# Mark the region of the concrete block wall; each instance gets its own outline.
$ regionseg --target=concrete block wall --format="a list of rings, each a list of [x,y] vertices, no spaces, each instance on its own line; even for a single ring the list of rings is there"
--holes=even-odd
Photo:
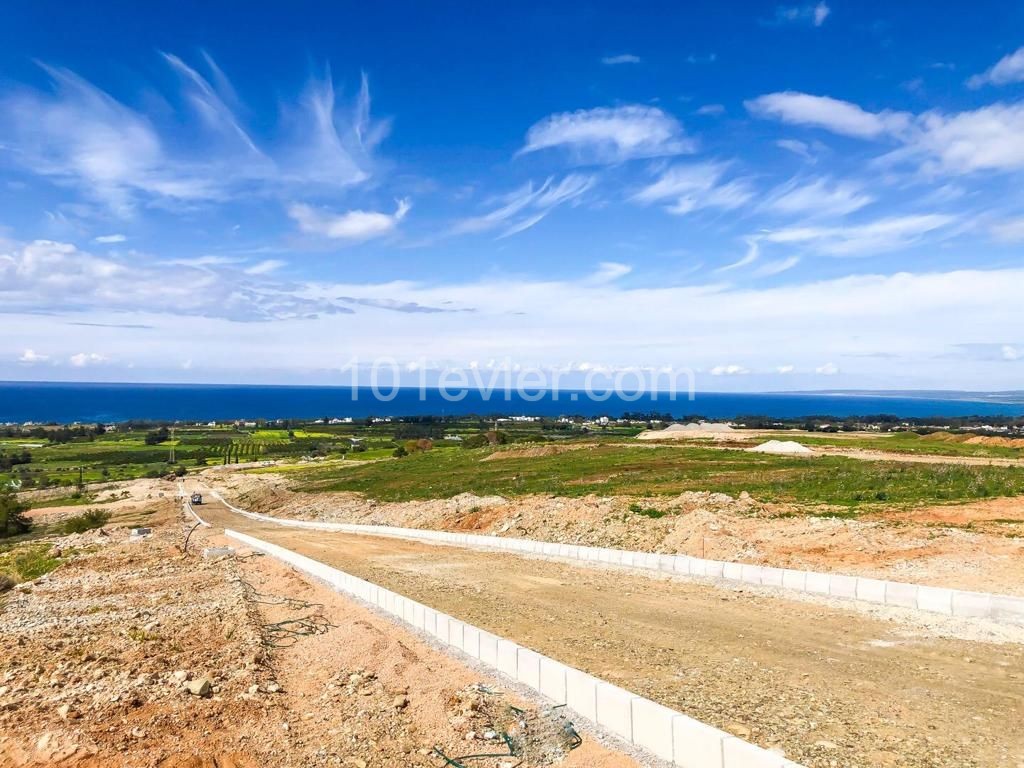
[[[526,686],[555,704],[564,704],[577,715],[669,764],[686,768],[801,768],[780,755],[739,739],[701,722],[510,641],[463,622],[384,588],[279,546],[242,533],[226,530],[227,536],[276,558],[342,592],[367,602],[444,645],[468,655],[509,678]]]
[[[346,533],[386,536],[430,542],[444,545],[527,553],[542,557],[559,557],[697,577],[718,579],[969,618],[982,618],[1024,627],[1024,597],[974,592],[839,574],[795,570],[711,560],[682,555],[668,555],[500,537],[382,526],[291,520],[249,512],[229,504],[215,491],[210,493],[235,512],[250,518],[283,526]]]

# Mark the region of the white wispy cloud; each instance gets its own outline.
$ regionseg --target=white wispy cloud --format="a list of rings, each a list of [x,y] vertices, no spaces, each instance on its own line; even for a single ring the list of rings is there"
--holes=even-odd
[[[854,212],[874,202],[875,198],[864,191],[860,185],[849,181],[836,181],[826,178],[819,178],[808,182],[794,180],[782,185],[774,190],[761,205],[763,209],[783,214],[794,215],[807,215],[816,217],[843,216]]]
[[[329,72],[323,81],[312,80],[298,104],[283,104],[279,137],[272,142],[273,152],[261,150],[239,118],[229,83],[210,57],[205,56],[210,79],[173,54],[163,53],[161,58],[180,78],[180,92],[166,102],[182,102],[189,108],[186,114],[167,115],[135,109],[67,69],[41,65],[51,80],[52,90],[21,89],[10,92],[0,102],[6,120],[0,122],[0,146],[7,146],[10,158],[28,172],[76,189],[122,216],[131,215],[142,201],[170,204],[222,201],[239,192],[314,184],[337,188],[363,182],[371,175],[374,150],[387,133],[388,122],[369,120],[369,91],[365,76],[353,105],[339,105]],[[161,114],[162,123],[148,114]]]
[[[80,250],[71,244],[48,241],[36,241],[0,249],[0,313],[37,312],[72,314],[95,312],[123,313],[128,312],[163,313],[180,317],[194,316],[239,321],[262,321],[352,312],[347,308],[327,299],[311,299],[304,295],[302,285],[270,280],[260,273],[248,275],[232,260],[226,262],[215,257],[196,260],[177,260],[171,281],[166,262],[143,262],[135,256],[123,258],[102,257]]]
[[[801,260],[799,256],[792,256],[762,264],[754,273],[756,277],[767,277],[777,275],[792,269],[798,265]]]
[[[30,365],[47,361],[50,359],[48,355],[38,353],[30,348],[24,350],[20,357],[18,358],[18,362],[23,364]]]
[[[819,127],[840,134],[857,138],[875,138],[888,134],[898,133],[908,126],[910,118],[906,113],[889,111],[875,113],[866,111],[855,104],[826,96],[821,96],[792,91],[786,91],[763,95],[745,102],[746,109],[756,117],[776,119],[789,124]]]
[[[632,271],[632,266],[616,262],[601,262],[597,270],[586,279],[590,283],[596,285],[611,283],[628,274]]]
[[[720,116],[726,112],[725,106],[721,104],[707,104],[702,106],[695,111],[695,114],[705,116]]]
[[[102,244],[113,244],[125,242],[128,238],[122,234],[112,234],[108,235],[98,236],[94,238],[94,242]]]
[[[65,366],[70,355],[95,353],[110,357],[105,369],[121,370],[128,359],[144,370],[180,371],[178,361],[192,359],[204,378],[223,380],[244,359],[252,370],[277,371],[277,379],[324,369],[324,349],[336,349],[337,338],[345,338],[345,354],[369,361],[386,354],[397,360],[486,361],[493,357],[494,338],[502,338],[502,353],[523,364],[553,366],[582,361],[611,367],[649,366],[709,371],[717,365],[739,365],[753,372],[771,372],[783,361],[810,377],[830,360],[844,365],[834,378],[844,386],[869,385],[883,377],[888,386],[987,388],[1016,386],[1020,372],[1001,358],[1000,345],[1021,348],[1020,340],[1007,339],[1007,328],[1024,328],[1024,307],[1019,300],[1024,268],[946,270],[917,273],[861,274],[829,279],[795,279],[765,287],[748,282],[674,283],[636,268],[627,280],[591,283],[592,269],[576,277],[488,275],[449,280],[364,282],[291,282],[266,276],[257,280],[232,267],[178,268],[171,282],[166,268],[141,270],[133,260],[102,259],[117,266],[92,264],[87,255],[68,247],[53,260],[46,254],[56,246],[41,244],[27,261],[20,249],[0,251],[0,309],[19,333],[0,336],[0,369],[15,373],[24,348],[42,350]],[[956,345],[980,342],[997,345],[990,362],[953,367],[941,356]],[[349,297],[355,309],[342,316],[329,311],[339,297]],[[268,333],[269,321],[288,321],[288,333]],[[476,307],[471,323],[458,311]],[[379,312],[391,312],[383,324]]]
[[[261,275],[268,274],[277,270],[286,265],[286,261],[275,259],[268,259],[259,262],[244,269],[245,274],[252,275]]]
[[[527,132],[526,143],[520,153],[528,153],[550,148],[565,148],[575,153],[580,160],[607,163],[632,159],[675,155],[693,152],[696,144],[685,133],[682,125],[676,118],[657,107],[629,105],[610,108],[605,107],[550,115],[532,126]]]
[[[997,63],[983,73],[970,77],[967,81],[968,88],[977,89],[989,84],[996,85],[1003,85],[1020,82],[1024,82],[1024,46],[1000,59]]]
[[[815,368],[815,374],[830,376],[836,375],[841,371],[835,363],[829,362]]]
[[[794,6],[779,6],[776,10],[775,23],[801,23],[810,24],[816,27],[820,27],[832,12],[830,8],[824,1]]]
[[[716,208],[724,210],[731,210],[741,207],[754,197],[755,191],[750,181],[742,177],[722,182],[730,164],[718,162],[705,162],[672,165],[660,175],[658,179],[634,194],[631,198],[636,202],[647,204],[656,203],[666,203],[666,210],[677,215],[682,215],[705,208]]]
[[[934,111],[925,113],[917,120],[914,131],[908,136],[904,147],[891,153],[887,159],[893,162],[911,160],[921,163],[921,169],[926,173],[968,174],[983,171],[1007,171],[1024,169],[1024,143],[1020,138],[1024,133],[1024,103],[1007,104],[997,103],[971,111],[949,114]]]
[[[82,352],[73,355],[69,357],[68,361],[71,366],[80,368],[100,364],[108,361],[108,357],[94,352],[88,353]]]
[[[743,257],[735,261],[718,268],[715,272],[726,272],[736,270],[752,264],[758,260],[760,256],[760,248],[757,237],[752,237],[747,239],[747,249]]]
[[[1001,221],[993,225],[990,230],[993,237],[999,241],[1009,243],[1024,242],[1024,217],[1019,217]]]
[[[641,58],[633,54],[625,53],[621,54],[603,57],[601,61],[603,64],[612,66],[626,64],[637,64],[641,62]]]
[[[1024,144],[1019,138],[1024,130],[1024,103],[997,103],[958,113],[945,113],[935,109],[918,115],[893,111],[869,112],[854,104],[829,97],[789,91],[763,95],[744,103],[754,116],[778,120],[785,123],[823,128],[834,133],[860,139],[887,139],[902,145],[880,158],[880,162],[891,164],[914,162],[924,174],[968,174],[980,171],[1009,171],[1024,168]]]
[[[885,252],[910,246],[920,241],[923,237],[948,227],[957,221],[956,217],[943,214],[921,214],[887,217],[861,224],[837,226],[795,226],[767,232],[757,236],[762,241],[793,246],[802,246],[816,252],[839,256],[867,255]]]
[[[339,213],[301,203],[294,203],[288,207],[287,214],[296,222],[303,233],[335,240],[341,240],[357,243],[393,233],[411,208],[409,200],[398,200],[395,212],[390,214],[379,212],[356,210]]]
[[[525,230],[537,224],[559,205],[574,203],[597,183],[595,175],[570,174],[558,181],[550,177],[537,189],[531,181],[501,200],[500,206],[483,215],[466,218],[458,222],[452,229],[453,234],[477,233],[501,229],[500,237],[507,237]]]
[[[776,140],[775,144],[779,147],[810,161],[815,160],[810,151],[810,147],[807,143],[797,140],[789,139]]]
[[[711,376],[735,376],[746,375],[750,373],[749,369],[743,366],[736,364],[719,364],[710,369]]]

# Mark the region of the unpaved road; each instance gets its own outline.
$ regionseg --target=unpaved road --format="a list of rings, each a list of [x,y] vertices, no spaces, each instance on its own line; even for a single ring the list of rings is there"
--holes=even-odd
[[[1024,766],[1024,646],[939,639],[899,621],[874,618],[851,610],[702,584],[586,568],[576,565],[388,539],[288,529],[238,516],[216,502],[200,508],[209,523],[247,532],[346,570],[765,746],[783,749],[788,757],[813,768],[886,766],[915,767]]]

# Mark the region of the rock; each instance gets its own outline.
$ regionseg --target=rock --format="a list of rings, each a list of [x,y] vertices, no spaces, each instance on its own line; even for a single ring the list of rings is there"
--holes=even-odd
[[[63,704],[58,709],[58,715],[63,720],[69,720],[78,719],[80,716],[78,712],[71,708],[70,704]]]
[[[182,670],[177,670],[172,674],[172,678],[179,683],[184,683],[189,677],[189,672]]]
[[[274,681],[269,681],[265,687],[265,690],[269,693],[276,693],[281,692],[282,688],[278,682]]]
[[[394,708],[400,709],[404,709],[409,703],[409,698],[403,695],[399,695],[394,698],[392,704]]]
[[[189,681],[185,683],[184,688],[192,695],[202,697],[208,697],[212,691],[212,687],[210,681],[204,677],[198,679]]]

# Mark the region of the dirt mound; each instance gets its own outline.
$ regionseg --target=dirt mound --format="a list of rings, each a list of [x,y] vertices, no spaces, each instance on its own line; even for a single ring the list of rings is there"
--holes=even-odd
[[[1017,448],[1024,448],[1024,439],[1018,438],[1010,438],[995,436],[974,436],[963,441],[967,444],[998,447]]]
[[[637,435],[637,439],[644,440],[673,439],[711,439],[720,440],[733,438],[740,436],[739,431],[727,424],[708,422],[692,422],[687,424],[673,424],[661,430],[647,430]]]
[[[814,455],[814,452],[809,448],[795,441],[788,441],[770,440],[755,447],[745,449],[749,452],[780,455]]]
[[[568,443],[570,444],[534,445],[529,447],[498,450],[481,459],[481,461],[498,461],[510,459],[544,457],[557,455],[568,452],[594,448],[596,444],[590,443]]]

